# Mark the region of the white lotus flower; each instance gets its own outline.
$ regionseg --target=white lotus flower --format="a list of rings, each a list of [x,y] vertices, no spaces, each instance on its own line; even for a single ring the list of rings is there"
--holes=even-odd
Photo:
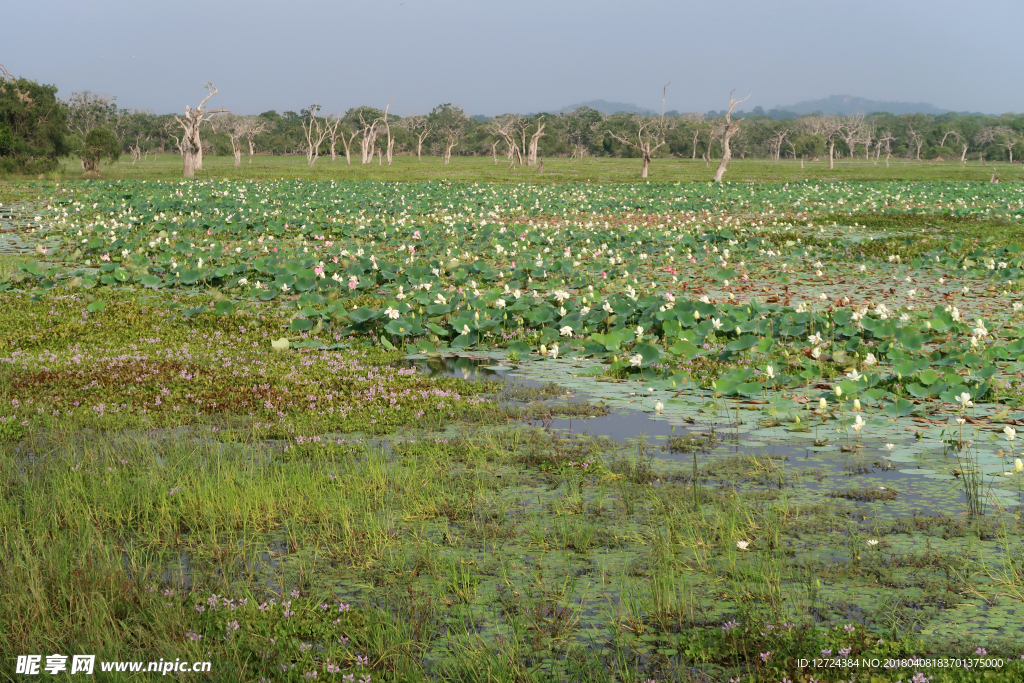
[[[736,545],[739,550],[745,550],[749,546],[749,542],[745,541],[738,541],[737,540]]]
[[[630,362],[631,366],[636,367],[640,367],[643,361],[643,358],[641,354],[636,354],[630,358]]]
[[[559,332],[561,336],[572,336],[573,332],[573,328],[567,325],[560,328]]]
[[[1007,440],[1011,442],[1015,440],[1016,435],[1016,431],[1013,427],[1009,426],[1005,426],[1003,430]]]
[[[873,353],[868,353],[864,361],[864,365],[869,366],[873,366],[877,364],[877,360]]]

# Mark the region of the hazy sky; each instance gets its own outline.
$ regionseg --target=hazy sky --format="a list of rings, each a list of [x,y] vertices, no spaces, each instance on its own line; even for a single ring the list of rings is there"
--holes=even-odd
[[[293,0],[289,2],[219,0],[174,2],[31,0],[4,7],[0,60],[12,73],[59,86],[60,97],[82,89],[116,95],[119,106],[173,112],[202,99],[204,81],[213,81],[221,93],[211,102],[239,113],[296,110],[317,101],[326,114],[362,104],[381,107],[392,97],[394,114],[425,113],[438,103],[453,102],[472,114],[543,111],[593,99],[628,102],[659,110],[662,85],[670,81],[667,109],[696,112],[726,107],[730,90],[753,95],[743,107],[784,105],[840,93],[880,100],[927,102],[943,108],[997,113],[1024,111],[1024,94],[1019,81],[1024,53],[1013,35],[1024,19],[1022,0],[736,0],[698,3],[675,0],[521,0],[512,3],[475,0]]]

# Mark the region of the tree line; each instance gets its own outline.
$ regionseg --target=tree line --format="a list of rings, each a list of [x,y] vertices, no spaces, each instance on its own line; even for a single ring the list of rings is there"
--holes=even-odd
[[[608,115],[583,106],[570,111],[524,115],[509,113],[494,117],[468,116],[459,106],[445,102],[424,114],[401,117],[391,113],[391,101],[380,107],[365,105],[332,114],[314,104],[296,111],[244,115],[205,106],[218,91],[209,83],[207,97],[196,107],[187,107],[183,115],[119,108],[113,96],[80,91],[60,100],[55,86],[44,86],[23,78],[16,79],[0,68],[0,171],[30,173],[53,170],[59,158],[77,152],[86,171],[95,171],[100,160],[130,155],[134,162],[144,161],[149,154],[173,152],[183,155],[185,176],[202,169],[202,155],[233,155],[237,166],[257,155],[304,155],[311,167],[324,157],[350,164],[390,164],[396,154],[440,156],[446,165],[453,156],[486,156],[496,164],[539,166],[545,157],[637,157],[644,178],[652,158],[681,157],[719,163],[718,180],[730,158],[822,160],[858,159],[877,164],[897,158],[914,160],[1015,161],[1024,156],[1024,115],[985,116],[950,113],[941,115],[872,113],[847,116],[811,115],[778,120],[759,112],[733,111],[742,100],[730,99],[730,109],[706,114],[663,111],[659,116],[624,113]]]

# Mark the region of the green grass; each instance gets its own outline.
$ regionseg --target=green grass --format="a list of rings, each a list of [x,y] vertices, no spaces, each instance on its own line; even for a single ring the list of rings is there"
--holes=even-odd
[[[348,167],[343,156],[333,163],[322,156],[311,170],[304,156],[255,156],[251,165],[243,158],[242,167],[235,169],[233,157],[205,156],[203,170],[196,178],[254,179],[367,180],[402,182],[438,180],[463,182],[556,184],[570,182],[614,183],[639,182],[639,160],[611,158],[570,159],[545,159],[542,175],[533,166],[509,170],[508,163],[480,157],[453,157],[449,166],[444,166],[440,157],[424,157],[421,161],[409,156],[396,156],[391,168],[374,163],[363,165],[356,160]],[[861,160],[841,161],[830,171],[827,161],[799,163],[791,160],[774,161],[734,159],[724,179],[731,182],[788,182],[797,180],[846,181],[911,181],[915,180],[988,181],[993,173],[998,173],[1002,182],[1024,180],[1024,167],[1018,164],[970,162],[965,169],[955,162],[915,162],[904,160],[891,162],[890,168]],[[135,164],[124,160],[101,167],[101,177],[109,179],[173,180],[181,177],[181,161],[179,155],[163,154]],[[649,182],[711,182],[717,167],[717,160],[708,167],[702,160],[663,158],[652,161]],[[83,178],[80,165],[74,158],[63,161],[59,177],[67,180]]]

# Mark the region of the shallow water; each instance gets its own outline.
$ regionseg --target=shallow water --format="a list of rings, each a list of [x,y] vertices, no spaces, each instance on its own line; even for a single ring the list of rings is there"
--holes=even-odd
[[[594,361],[562,360],[526,361],[515,366],[505,363],[501,353],[429,357],[410,355],[410,362],[429,376],[445,375],[470,380],[499,380],[537,389],[552,381],[566,388],[568,394],[545,402],[592,401],[608,406],[609,414],[595,417],[556,418],[544,424],[545,428],[566,433],[606,438],[624,445],[644,438],[655,450],[655,470],[676,475],[694,467],[694,454],[669,451],[667,439],[692,434],[715,434],[714,446],[696,452],[696,465],[701,469],[712,463],[747,455],[783,459],[790,476],[801,483],[787,488],[804,495],[871,491],[897,491],[892,501],[876,501],[887,514],[939,513],[956,515],[964,512],[966,496],[961,481],[950,472],[959,466],[955,453],[935,441],[940,428],[924,428],[910,421],[873,424],[885,439],[856,438],[852,432],[838,433],[835,420],[807,427],[807,432],[793,433],[783,426],[761,427],[765,402],[712,400],[708,391],[654,388],[640,382],[609,382],[573,373],[595,367]],[[998,476],[1011,467],[1010,461],[982,445],[975,457],[986,476],[983,485],[989,514],[1011,511],[1022,504],[1017,477]],[[653,409],[660,400],[666,407],[660,411]],[[895,447],[888,451],[883,444],[892,442]]]

